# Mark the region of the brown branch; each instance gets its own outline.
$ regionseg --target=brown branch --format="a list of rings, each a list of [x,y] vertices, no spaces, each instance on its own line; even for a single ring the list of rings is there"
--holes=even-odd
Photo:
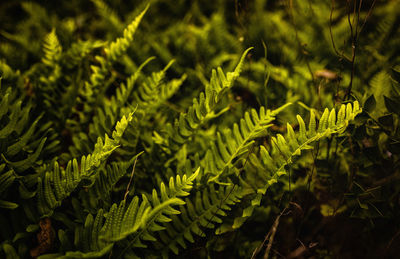
[[[279,215],[278,215],[266,236],[265,237],[263,241],[254,251],[252,255],[251,259],[255,259],[256,257],[264,246],[265,246],[265,244],[268,240],[268,242],[264,255],[264,259],[268,259],[269,255],[276,232],[280,221],[280,217],[289,213],[290,212],[286,213],[287,207],[287,205]]]
[[[372,3],[370,8],[368,12],[366,17],[365,18],[363,23],[360,29],[360,33],[361,32],[365,25],[368,19],[372,13],[372,11],[375,5],[376,1],[377,0],[374,0],[373,3]]]
[[[127,186],[126,191],[124,195],[124,200],[126,200],[128,193],[129,195],[129,190],[133,177],[136,165],[137,160],[141,153],[137,156],[136,156],[132,170],[129,182]]]
[[[338,50],[335,43],[333,36],[332,25],[333,21],[333,13],[335,6],[335,0],[332,0],[331,3],[330,21],[329,32],[330,30],[330,36],[333,48],[336,54],[340,57],[344,59],[345,59],[350,62],[350,59],[348,57],[347,58],[343,52],[341,54]]]

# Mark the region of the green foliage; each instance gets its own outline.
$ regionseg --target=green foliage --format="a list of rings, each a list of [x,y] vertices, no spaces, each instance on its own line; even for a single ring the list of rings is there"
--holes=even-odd
[[[95,0],[87,2],[73,0],[57,3],[7,1],[0,4],[0,126],[0,258],[157,258],[161,257],[240,258],[278,256],[272,255],[271,248],[286,257],[363,257],[366,253],[376,257],[393,257],[397,253],[399,221],[400,109],[399,9],[394,1],[350,1],[343,3],[336,1],[179,1],[109,1]],[[301,256],[296,239],[305,244]],[[351,250],[338,239],[351,244]]]

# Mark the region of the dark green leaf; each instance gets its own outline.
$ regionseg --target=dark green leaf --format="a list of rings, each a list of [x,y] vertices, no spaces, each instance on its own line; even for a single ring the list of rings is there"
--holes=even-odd
[[[381,124],[385,127],[390,128],[392,129],[394,125],[393,114],[387,114],[389,115],[385,115],[378,118],[378,122]]]
[[[398,100],[394,100],[388,97],[384,96],[385,105],[389,112],[396,113],[398,115],[400,115],[400,101]]]
[[[372,95],[368,97],[364,104],[364,105],[363,109],[367,112],[370,113],[375,109],[376,105],[376,101],[374,95]]]

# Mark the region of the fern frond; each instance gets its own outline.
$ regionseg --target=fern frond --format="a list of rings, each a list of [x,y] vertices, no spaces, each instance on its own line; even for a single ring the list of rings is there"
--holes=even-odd
[[[252,153],[249,157],[249,164],[246,177],[241,179],[241,184],[243,187],[243,195],[254,195],[250,206],[245,209],[242,216],[235,219],[233,226],[234,229],[240,227],[247,218],[252,215],[253,209],[259,205],[262,197],[270,186],[278,182],[280,176],[287,174],[287,166],[293,163],[294,158],[301,155],[302,151],[312,149],[312,144],[334,134],[340,134],[344,132],[349,124],[362,110],[359,106],[359,104],[356,100],[353,104],[342,104],[338,112],[334,109],[331,110],[325,109],[318,123],[318,129],[314,112],[310,110],[310,122],[307,130],[304,121],[301,116],[297,115],[299,130],[296,135],[291,125],[287,123],[287,133],[285,137],[279,134],[275,137],[271,137],[271,146],[269,152],[266,146],[260,145],[260,155]]]
[[[277,180],[276,176],[287,173],[285,167],[293,162],[293,158],[300,155],[303,150],[313,149],[312,148],[311,144],[334,134],[340,134],[344,132],[350,121],[354,120],[355,116],[363,111],[356,100],[353,104],[348,103],[347,105],[343,104],[337,113],[335,109],[329,111],[326,107],[318,123],[318,127],[316,130],[316,123],[315,116],[313,111],[310,112],[310,121],[308,131],[305,127],[305,124],[301,116],[297,115],[297,119],[299,124],[299,133],[296,135],[291,125],[287,123],[287,133],[285,138],[280,134],[271,138],[271,150],[269,153],[264,146],[260,146],[261,156],[261,162],[265,167],[267,173],[272,177],[269,181]],[[267,185],[257,190],[258,193],[266,194]],[[250,160],[256,156],[253,154],[250,159]]]
[[[221,100],[227,90],[232,87],[233,83],[240,74],[243,66],[244,60],[247,54],[252,48],[248,48],[243,54],[240,59],[238,64],[233,72],[229,72],[225,75],[221,68],[212,70],[212,75],[210,81],[206,86],[205,92],[200,93],[199,99],[195,98],[193,101],[193,105],[188,109],[186,113],[181,113],[178,120],[177,118],[174,125],[168,124],[166,126],[166,135],[162,137],[159,133],[154,133],[154,139],[159,144],[166,147],[166,149],[176,150],[183,144],[188,141],[191,137],[201,125],[210,119],[217,117],[216,110],[217,103]]]
[[[149,7],[149,5],[147,5],[143,11],[131,22],[123,32],[123,37],[118,38],[107,47],[105,48],[105,52],[107,56],[108,59],[113,62],[118,60],[121,56],[122,54],[126,52],[127,49],[133,40],[133,37],[143,17],[147,11]]]
[[[97,87],[103,83],[108,71],[108,67],[113,63],[119,59],[127,50],[129,46],[133,40],[133,36],[149,6],[147,6],[123,32],[123,37],[118,38],[103,49],[106,53],[106,57],[96,56],[96,60],[100,63],[100,66],[93,65],[91,66],[92,72],[89,82],[85,83],[86,89],[91,91],[87,95],[91,96],[93,89]]]
[[[187,242],[193,243],[194,239],[193,234],[204,237],[205,235],[202,229],[207,228],[212,229],[222,222],[221,218],[227,215],[225,211],[229,211],[233,205],[239,202],[241,197],[238,186],[233,185],[227,186],[220,185],[216,190],[213,184],[210,184],[209,187],[200,192],[197,192],[195,197],[185,199],[186,205],[179,207],[180,215],[173,215],[172,218],[173,223],[168,224],[164,222],[163,226],[166,230],[159,232],[159,242],[155,244],[156,248],[162,253],[166,258],[170,249],[176,256],[179,252],[181,246],[185,250]]]
[[[96,113],[93,117],[92,121],[89,125],[89,134],[81,133],[77,136],[73,136],[72,142],[73,140],[74,145],[70,147],[70,152],[74,157],[90,152],[92,146],[96,141],[97,136],[100,136],[105,134],[109,134],[112,129],[112,126],[116,124],[117,119],[131,112],[137,112],[137,107],[132,107],[131,102],[133,102],[132,94],[134,86],[141,73],[142,69],[155,58],[151,57],[141,64],[135,72],[135,73],[128,78],[125,83],[122,83],[119,88],[116,89],[116,95],[111,96],[110,100],[105,100],[104,104],[96,109]],[[136,144],[126,141],[123,145],[131,146]],[[133,130],[128,128],[127,131],[130,132]],[[137,132],[135,132],[136,136]]]
[[[47,138],[42,135],[37,135],[36,125],[42,116],[40,115],[27,131],[26,128],[29,121],[29,115],[32,107],[29,103],[23,106],[21,99],[13,89],[7,88],[0,102],[0,118],[2,123],[0,125],[0,138],[3,142],[7,140],[7,149],[1,155],[1,159],[17,172],[22,172],[33,165],[38,159],[44,147]],[[23,149],[29,150],[25,156],[21,153],[25,153]],[[17,160],[13,160],[15,156]]]
[[[151,61],[155,59],[155,57],[150,57],[140,65],[134,73],[128,78],[127,79],[125,84],[123,83],[119,86],[121,87],[116,90],[116,95],[112,96],[111,103],[119,107],[124,107],[128,101],[128,100],[131,96],[132,91],[133,93],[133,88],[143,68]]]
[[[145,111],[150,112],[150,107],[153,112],[162,104],[174,94],[182,84],[186,77],[185,73],[180,79],[174,79],[168,82],[164,82],[165,78],[166,71],[171,67],[175,60],[172,60],[166,65],[164,69],[158,72],[153,72],[151,76],[147,78],[147,82],[143,83],[134,94],[134,99],[138,104],[140,109]]]
[[[95,176],[94,183],[89,189],[85,191],[81,191],[81,196],[82,202],[85,208],[98,209],[98,204],[100,200],[106,201],[112,189],[121,178],[126,175],[129,167],[134,163],[135,159],[143,153],[143,151],[135,156],[129,161],[125,162],[113,162],[109,164],[103,169]]]
[[[239,161],[238,158],[249,151],[251,146],[255,143],[253,139],[263,136],[265,136],[267,128],[271,126],[271,122],[275,120],[275,116],[281,111],[291,104],[289,103],[273,111],[267,110],[263,107],[261,107],[258,113],[255,109],[245,113],[244,118],[240,119],[240,127],[236,122],[233,126],[233,131],[227,129],[222,134],[218,132],[216,142],[211,143],[211,149],[207,151],[205,159],[206,164],[205,168],[205,172],[211,174],[211,178],[208,179],[208,182],[217,181],[218,179],[225,170],[228,170],[234,166],[233,160]]]
[[[54,67],[58,62],[61,56],[62,48],[60,44],[56,34],[55,29],[51,29],[53,30],[48,34],[46,36],[44,40],[43,47],[44,57],[42,58],[42,62],[46,65],[50,67]]]
[[[68,68],[72,68],[75,66],[80,64],[88,55],[90,53],[95,49],[104,46],[105,43],[101,41],[79,41],[72,43],[72,45],[63,53],[63,57],[60,61],[63,65],[64,66]]]
[[[172,221],[168,216],[181,213],[177,210],[173,209],[170,205],[183,205],[186,203],[176,197],[183,197],[188,195],[193,186],[193,182],[196,178],[200,169],[198,169],[193,174],[188,177],[184,174],[181,178],[178,174],[174,180],[171,176],[168,189],[162,181],[160,185],[160,196],[154,188],[151,197],[143,196],[143,200],[148,202],[153,209],[150,211],[143,217],[141,230],[134,236],[130,242],[134,244],[140,239],[157,241],[151,234],[152,233],[165,229],[158,224]],[[114,240],[120,240],[133,233],[135,231],[128,230],[116,237],[111,238]]]
[[[80,95],[84,97],[87,100],[83,104],[87,113],[93,110],[92,104],[99,98],[98,94],[100,90],[100,86],[104,84],[107,76],[109,72],[109,68],[126,52],[129,46],[133,42],[133,37],[139,24],[143,17],[149,7],[149,4],[123,32],[123,37],[118,38],[103,49],[106,54],[105,58],[101,56],[96,56],[95,58],[99,65],[92,65],[91,70],[92,72],[88,81],[86,81],[84,86],[81,90]],[[82,116],[82,120],[88,120]]]
[[[46,172],[43,178],[39,177],[38,180],[38,205],[39,213],[43,216],[51,214],[54,208],[58,206],[63,199],[69,196],[69,195],[78,185],[83,179],[92,179],[96,169],[98,169],[103,161],[108,158],[111,153],[118,147],[123,133],[131,120],[133,114],[131,114],[127,117],[123,116],[121,120],[117,122],[111,138],[106,135],[104,141],[99,137],[92,153],[86,156],[82,156],[79,166],[77,159],[70,160],[67,165],[65,170],[59,167],[57,162],[54,163],[53,173]]]
[[[9,209],[14,209],[20,206],[16,203],[4,200],[3,199],[4,197],[5,199],[5,194],[8,189],[16,179],[16,175],[13,169],[9,170],[8,171],[3,173],[4,170],[6,165],[1,163],[0,168],[0,196],[2,199],[0,199],[0,208]]]
[[[183,175],[181,179],[178,175],[175,179],[171,178],[168,189],[163,182],[160,186],[160,196],[155,189],[150,199],[144,194],[140,202],[139,196],[135,196],[128,205],[124,199],[118,204],[113,204],[110,210],[105,214],[101,208],[98,212],[94,220],[90,213],[86,218],[84,226],[77,228],[75,236],[75,243],[79,251],[69,252],[65,254],[65,258],[101,257],[111,250],[114,244],[119,241],[125,240],[130,243],[128,247],[145,247],[142,241],[149,240],[156,241],[152,234],[163,229],[159,224],[170,220],[168,216],[180,212],[172,208],[172,206],[186,204],[179,197],[187,196],[192,188],[192,184],[198,174],[198,170],[190,176]]]
[[[118,33],[122,31],[123,27],[122,28],[122,23],[120,19],[114,10],[111,9],[104,1],[100,0],[92,0],[93,3],[98,11],[98,12],[103,19],[112,26],[112,30],[115,31],[116,29],[117,33]]]

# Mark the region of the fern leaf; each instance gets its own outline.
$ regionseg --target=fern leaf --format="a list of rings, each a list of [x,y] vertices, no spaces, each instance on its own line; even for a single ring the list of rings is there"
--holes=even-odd
[[[154,138],[158,144],[162,145],[167,150],[177,150],[182,145],[189,140],[192,135],[194,135],[199,127],[208,120],[218,116],[215,112],[217,104],[225,93],[233,84],[235,80],[239,75],[242,69],[245,57],[252,48],[248,48],[242,55],[237,66],[233,72],[228,72],[226,77],[221,68],[212,70],[210,82],[206,85],[205,92],[201,92],[198,99],[193,99],[193,105],[188,109],[186,113],[181,114],[173,126],[167,123],[165,135],[160,138],[161,134],[157,134]]]
[[[136,17],[134,21],[131,22],[123,32],[123,37],[119,38],[104,49],[108,59],[111,61],[115,61],[119,59],[119,58],[127,49],[133,40],[133,37],[143,17],[147,11],[149,7],[149,5],[147,5],[143,11]]]
[[[77,229],[75,244],[82,251],[67,252],[64,256],[85,258],[88,257],[100,257],[111,250],[115,242],[125,239],[130,236],[129,243],[135,247],[143,247],[141,240],[156,241],[152,233],[165,229],[157,224],[165,221],[165,215],[170,215],[176,211],[171,207],[173,206],[186,204],[178,196],[187,196],[199,172],[198,170],[189,177],[185,175],[180,178],[178,175],[175,179],[171,179],[167,189],[163,183],[161,185],[161,197],[154,189],[151,200],[143,194],[141,203],[136,195],[127,207],[124,199],[119,205],[113,204],[110,210],[105,215],[102,209],[99,210],[94,221],[91,214],[87,215],[84,226]],[[104,215],[107,218],[103,224]]]
[[[303,150],[312,149],[312,144],[333,134],[342,134],[350,122],[362,111],[357,101],[352,104],[342,105],[336,115],[331,115],[337,111],[333,108],[330,112],[327,108],[319,120],[318,130],[316,130],[316,123],[314,111],[310,110],[310,120],[308,130],[305,129],[305,125],[301,116],[297,115],[297,119],[299,123],[299,132],[295,136],[292,128],[288,124],[288,134],[284,137],[279,134],[275,137],[271,137],[271,147],[269,152],[265,146],[260,146],[260,158],[255,153],[250,154],[246,179],[240,179],[245,187],[242,195],[253,194],[252,204],[244,210],[242,216],[236,219],[233,228],[237,228],[241,226],[246,219],[250,216],[254,207],[259,206],[259,202],[270,186],[278,182],[279,177],[286,174],[286,167],[294,162],[293,160],[295,156],[299,156]],[[339,119],[335,120],[336,116]]]
[[[35,163],[43,149],[45,143],[47,139],[46,137],[42,139],[41,139],[39,144],[34,153],[30,155],[25,159],[19,161],[11,162],[13,161],[8,161],[2,153],[1,155],[4,160],[8,164],[18,172],[20,172],[24,171],[30,167]]]
[[[179,210],[181,214],[172,216],[173,224],[163,224],[166,230],[158,232],[160,241],[162,241],[155,244],[157,249],[166,257],[170,249],[176,256],[179,252],[179,246],[184,249],[186,248],[186,242],[194,243],[193,234],[204,237],[205,235],[202,228],[215,228],[215,224],[218,224],[222,222],[221,217],[226,216],[225,211],[229,211],[231,206],[240,201],[240,191],[236,185],[226,186],[220,185],[217,190],[212,183],[210,186],[201,192],[197,192],[195,197],[185,199],[186,205],[180,207]]]
[[[265,135],[266,129],[270,126],[276,115],[290,104],[287,104],[273,111],[267,110],[263,107],[261,107],[258,113],[254,109],[249,112],[246,112],[244,116],[240,121],[240,126],[235,123],[233,126],[233,132],[228,129],[223,134],[219,133],[217,135],[217,142],[211,144],[211,149],[207,152],[205,160],[206,166],[206,173],[211,173],[211,178],[209,178],[208,182],[217,181],[223,172],[234,166],[233,161],[249,151],[254,139]]]
[[[51,29],[53,30],[48,34],[46,36],[44,40],[43,48],[44,56],[41,61],[46,65],[50,67],[54,67],[58,62],[61,56],[62,48],[60,44],[56,34],[55,29]]]
[[[20,139],[16,142],[8,147],[6,153],[7,156],[13,156],[15,155],[22,150],[22,148],[26,146],[28,142],[31,138],[36,128],[37,123],[38,123],[42,116],[41,114],[35,121],[34,121],[30,127]]]
[[[94,49],[99,48],[105,45],[105,43],[101,41],[79,41],[72,43],[72,44],[69,49],[64,52],[63,56],[60,60],[63,66],[67,67],[68,68],[72,68],[77,65],[78,65],[87,57],[89,53],[91,53]]]
[[[93,3],[96,7],[101,17],[111,25],[113,30],[115,30],[119,33],[121,30],[122,32],[122,23],[118,16],[104,1],[100,0],[92,0]]]
[[[109,138],[106,134],[104,141],[99,137],[92,153],[86,156],[82,156],[80,165],[78,165],[78,161],[75,159],[69,161],[65,170],[60,168],[57,162],[54,163],[52,174],[46,172],[43,180],[39,177],[38,192],[38,196],[39,210],[47,214],[52,212],[61,202],[65,198],[74,190],[83,179],[92,179],[96,176],[95,169],[99,168],[101,164],[119,145],[123,133],[131,120],[132,120],[132,113],[127,117],[123,116],[116,126],[112,134],[113,138]],[[51,184],[52,182],[54,186],[54,189]]]

